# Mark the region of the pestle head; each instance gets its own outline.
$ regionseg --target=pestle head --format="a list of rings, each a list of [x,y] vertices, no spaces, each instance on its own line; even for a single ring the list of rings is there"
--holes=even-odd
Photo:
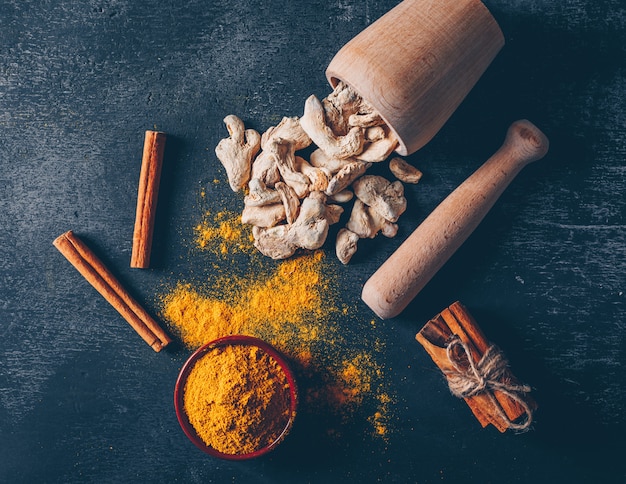
[[[503,149],[509,150],[521,160],[530,163],[538,160],[542,158],[547,154],[549,147],[549,141],[545,134],[538,129],[534,124],[524,119],[513,122],[507,131],[503,145]]]

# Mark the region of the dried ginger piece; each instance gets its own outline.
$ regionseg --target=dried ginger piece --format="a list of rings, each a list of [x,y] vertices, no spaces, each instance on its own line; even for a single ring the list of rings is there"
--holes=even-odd
[[[389,165],[390,171],[401,181],[405,183],[411,183],[415,184],[419,182],[423,175],[421,171],[408,163],[403,159],[399,157],[395,157],[390,160]]]
[[[215,150],[216,155],[226,169],[229,182],[232,190],[236,192],[245,186],[250,179],[250,171],[252,160],[259,150],[261,142],[261,138],[258,132],[252,129],[244,129],[244,122],[236,116],[230,114],[224,118],[224,122],[229,132],[230,137],[221,140]]]

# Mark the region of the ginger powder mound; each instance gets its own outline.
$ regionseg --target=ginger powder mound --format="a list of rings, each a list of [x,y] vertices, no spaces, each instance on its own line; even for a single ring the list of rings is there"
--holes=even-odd
[[[257,274],[252,278],[220,277],[203,289],[188,283],[179,283],[174,290],[163,298],[163,314],[167,320],[172,321],[184,344],[193,349],[219,337],[235,334],[245,334],[257,336],[273,336],[273,340],[279,339],[279,346],[287,346],[296,333],[301,338],[310,339],[316,336],[315,325],[304,325],[308,320],[312,323],[332,311],[331,301],[323,301],[320,295],[322,252],[282,262],[276,271],[264,276]]]
[[[190,423],[204,443],[221,453],[233,455],[251,454],[278,441],[291,419],[289,386],[286,376],[277,362],[260,348],[246,345],[227,345],[212,349],[200,358],[189,373],[184,389],[183,406]]]

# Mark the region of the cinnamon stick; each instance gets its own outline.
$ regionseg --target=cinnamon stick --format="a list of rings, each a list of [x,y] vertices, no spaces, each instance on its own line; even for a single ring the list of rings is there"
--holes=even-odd
[[[80,238],[70,230],[54,240],[53,244],[83,276],[125,319],[154,351],[158,352],[170,343],[171,339],[159,325],[130,295],[99,259]]]
[[[460,367],[463,374],[473,375],[475,370],[480,367],[481,361],[488,352],[492,352],[495,348],[486,338],[475,320],[464,306],[457,301],[429,321],[416,336],[417,340],[425,349],[450,382],[451,375],[458,376]],[[536,403],[527,393],[528,387],[521,385],[506,366],[506,361],[502,358],[498,363],[500,367],[496,381],[489,384],[482,390],[463,398],[483,428],[492,423],[501,433],[510,428],[521,429],[530,425],[532,413],[537,407]],[[450,347],[453,342],[459,340],[461,344]]]
[[[149,268],[158,194],[166,136],[165,133],[147,130],[145,134],[142,163],[140,174],[135,222],[130,266],[134,268]]]

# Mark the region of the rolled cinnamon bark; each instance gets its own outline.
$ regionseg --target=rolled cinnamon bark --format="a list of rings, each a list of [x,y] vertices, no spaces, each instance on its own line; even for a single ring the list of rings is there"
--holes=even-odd
[[[165,133],[147,130],[145,134],[144,146],[138,191],[138,195],[130,266],[134,268],[149,268],[155,219],[163,156],[166,137]]]
[[[458,300],[429,321],[416,335],[416,339],[425,349],[450,382],[453,378],[458,379],[460,373],[462,378],[476,378],[477,385],[485,386],[462,396],[483,428],[492,423],[501,433],[510,428],[520,430],[527,429],[532,420],[532,413],[537,407],[536,402],[527,393],[531,388],[520,384],[508,368],[502,355],[494,352],[495,346],[490,344],[472,316]],[[487,353],[499,359],[494,363],[500,367],[490,373],[495,376],[493,381],[489,381],[490,376],[480,372],[490,364],[483,359]]]
[[[82,240],[70,230],[54,240],[53,244],[95,289],[114,307],[145,341],[149,345],[157,352],[169,344],[172,340],[159,325],[126,290]]]

